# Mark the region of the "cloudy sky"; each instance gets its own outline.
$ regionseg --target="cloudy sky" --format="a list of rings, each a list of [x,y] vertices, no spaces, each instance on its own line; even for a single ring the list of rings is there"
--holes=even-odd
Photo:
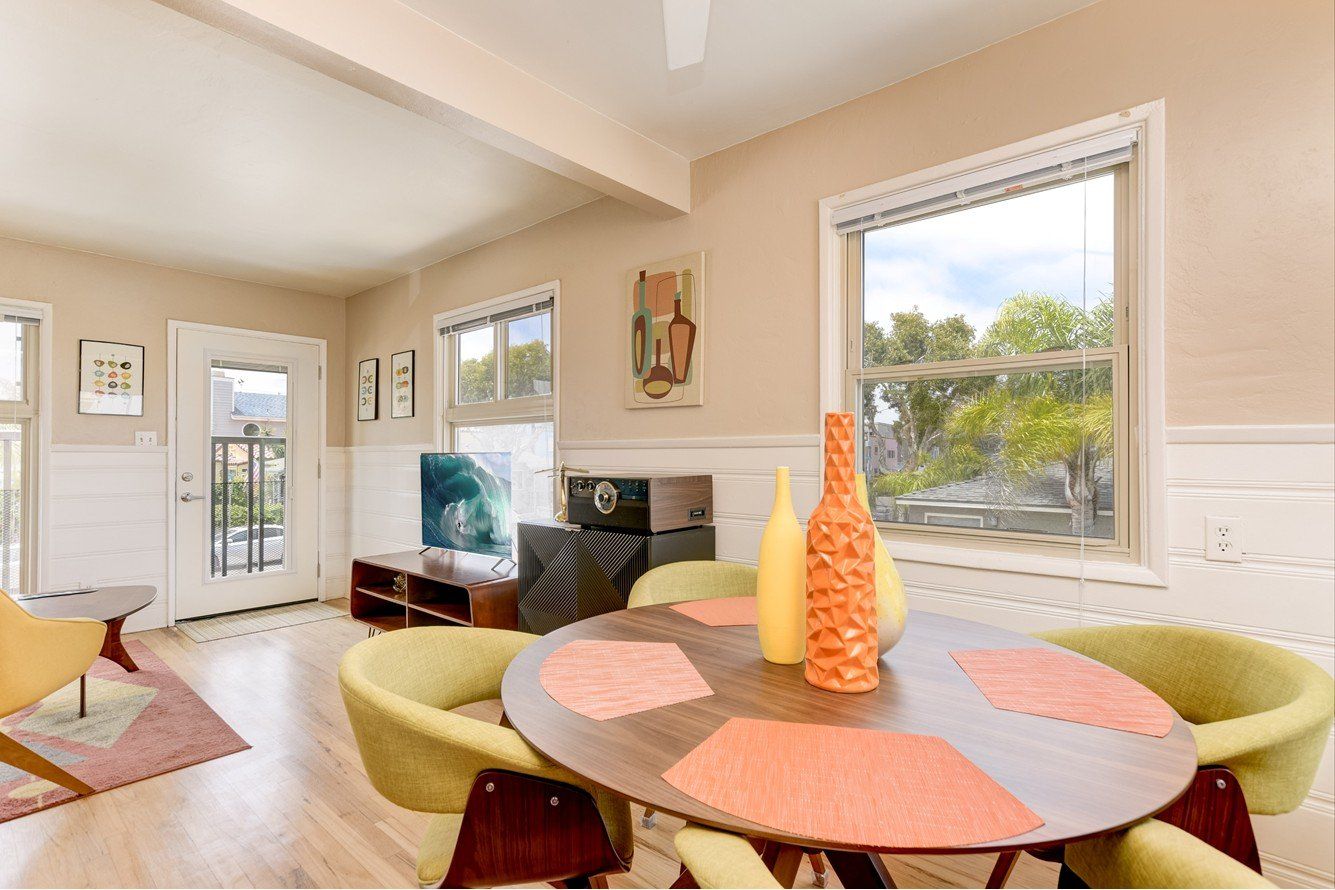
[[[1113,179],[1110,174],[1015,198],[868,232],[864,239],[864,318],[888,325],[890,313],[919,307],[931,320],[962,313],[980,335],[994,319],[1000,303],[1020,290],[1039,290],[1061,295],[1073,303],[1093,305],[1103,293],[1111,294],[1113,275]]]

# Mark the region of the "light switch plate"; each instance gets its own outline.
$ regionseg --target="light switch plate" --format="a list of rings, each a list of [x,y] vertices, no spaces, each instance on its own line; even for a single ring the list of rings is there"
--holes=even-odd
[[[157,446],[157,435],[156,431],[136,431],[135,436],[135,445],[138,447],[153,446]]]

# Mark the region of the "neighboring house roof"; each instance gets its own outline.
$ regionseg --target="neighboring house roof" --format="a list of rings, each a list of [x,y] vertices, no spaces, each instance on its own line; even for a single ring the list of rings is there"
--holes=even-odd
[[[896,502],[902,504],[931,504],[950,503],[1002,509],[1029,508],[1068,508],[1065,493],[1065,469],[1061,463],[1053,463],[1046,466],[1041,474],[1024,486],[1013,486],[996,474],[986,474],[970,479],[927,488],[897,497]],[[1111,511],[1113,504],[1113,491],[1110,467],[1099,466],[1095,472],[1098,491],[1098,508],[1100,512]]]
[[[242,392],[234,392],[232,416],[238,418],[257,418],[275,420],[285,419],[287,414],[285,394],[258,393]]]

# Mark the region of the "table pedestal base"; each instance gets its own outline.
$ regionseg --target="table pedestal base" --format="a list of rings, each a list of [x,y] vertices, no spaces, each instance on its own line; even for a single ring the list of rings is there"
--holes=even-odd
[[[139,668],[125,648],[121,640],[121,631],[125,618],[123,617],[106,622],[106,633],[99,657],[106,658],[118,664],[127,672],[137,672]],[[80,676],[80,697],[79,718],[85,718],[87,713],[86,683],[87,675]]]

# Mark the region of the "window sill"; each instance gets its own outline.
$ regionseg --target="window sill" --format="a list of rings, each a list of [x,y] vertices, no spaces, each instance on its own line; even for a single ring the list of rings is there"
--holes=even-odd
[[[974,547],[940,545],[894,539],[882,534],[892,557],[898,561],[941,565],[1025,574],[1088,580],[1163,588],[1167,587],[1167,578],[1146,565],[1085,559],[1045,556]]]

